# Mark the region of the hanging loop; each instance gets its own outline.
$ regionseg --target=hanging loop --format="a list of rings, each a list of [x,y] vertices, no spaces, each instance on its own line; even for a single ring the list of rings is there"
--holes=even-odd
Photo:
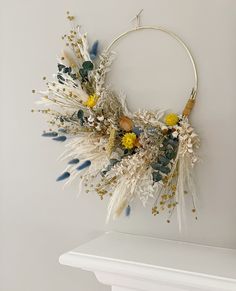
[[[173,32],[162,27],[158,26],[139,26],[140,22],[140,15],[142,11],[142,9],[136,16],[133,20],[136,18],[137,22],[137,24],[136,28],[131,29],[121,34],[112,41],[109,46],[105,49],[105,53],[109,53],[111,50],[115,45],[120,40],[126,36],[134,32],[144,30],[155,30],[160,31],[167,34],[176,40],[185,50],[190,60],[193,69],[194,79],[194,83],[188,100],[183,111],[183,116],[188,117],[190,114],[194,106],[197,93],[198,89],[198,76],[196,64],[190,50],[183,40],[177,35]]]
[[[141,25],[140,26],[140,21],[141,15],[143,11],[143,9],[141,9],[135,16],[135,17],[131,19],[131,23],[132,22],[135,20],[136,24],[136,28],[140,27]]]

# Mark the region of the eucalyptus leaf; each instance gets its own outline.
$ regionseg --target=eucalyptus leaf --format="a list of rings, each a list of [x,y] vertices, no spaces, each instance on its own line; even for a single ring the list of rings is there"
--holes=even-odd
[[[106,170],[102,170],[100,173],[103,178],[107,173],[107,171]]]
[[[61,64],[58,64],[58,70],[60,71],[65,68],[65,65]]]
[[[155,170],[160,170],[160,169],[162,166],[162,164],[154,162],[152,164],[151,162],[151,167]]]
[[[124,155],[127,155],[129,152],[129,150],[127,149],[124,150]]]
[[[158,162],[162,164],[164,166],[168,165],[170,161],[167,157],[161,156],[158,157]]]
[[[167,174],[170,172],[170,168],[169,167],[161,166],[159,169],[162,173]]]
[[[165,138],[162,143],[163,143],[164,146],[167,146],[169,142],[169,139],[167,138]]]
[[[59,81],[64,82],[66,80],[59,74],[57,74],[57,77]]]
[[[93,70],[94,66],[92,62],[90,61],[85,61],[82,65],[83,69],[87,71],[89,71]]]
[[[112,165],[108,165],[106,168],[106,172],[110,171],[112,167]]]
[[[169,139],[168,143],[172,146],[175,147],[179,146],[178,145],[178,140]]]
[[[70,75],[73,80],[77,79],[77,75],[75,74],[70,74]]]
[[[70,74],[72,70],[72,68],[70,67],[65,67],[63,70],[64,73],[66,73]]]
[[[85,79],[88,75],[88,71],[82,68],[79,70],[79,72],[80,74],[83,79]]]
[[[110,159],[110,165],[114,166],[115,164],[119,162],[119,160],[117,159]]]
[[[153,179],[154,182],[158,182],[162,180],[162,175],[158,172],[154,172],[152,173]]]
[[[165,154],[168,159],[171,160],[175,158],[176,156],[176,152],[172,151],[166,151],[166,154]]]
[[[82,109],[80,109],[79,111],[78,109],[77,116],[79,119],[83,119],[84,115],[84,113]]]

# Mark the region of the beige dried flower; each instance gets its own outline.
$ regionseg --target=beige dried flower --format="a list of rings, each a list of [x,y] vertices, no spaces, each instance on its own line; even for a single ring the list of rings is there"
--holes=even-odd
[[[73,68],[77,68],[77,65],[73,58],[66,50],[62,50],[62,56],[66,62],[69,67]]]

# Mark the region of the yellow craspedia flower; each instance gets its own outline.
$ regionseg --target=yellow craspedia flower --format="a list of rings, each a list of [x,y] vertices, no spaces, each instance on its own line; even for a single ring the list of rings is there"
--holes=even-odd
[[[90,95],[87,100],[88,101],[84,102],[84,105],[90,108],[92,108],[96,105],[98,100],[98,96],[94,94],[95,95]]]
[[[126,133],[122,138],[122,145],[127,149],[131,149],[135,146],[137,138],[135,133]]]
[[[166,115],[164,120],[165,120],[166,125],[171,126],[173,126],[177,124],[179,120],[178,115],[174,113],[171,113]]]

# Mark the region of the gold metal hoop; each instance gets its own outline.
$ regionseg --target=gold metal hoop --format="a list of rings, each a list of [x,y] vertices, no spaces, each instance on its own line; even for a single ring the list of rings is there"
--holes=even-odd
[[[196,64],[189,48],[181,38],[173,32],[159,26],[137,26],[136,28],[132,29],[129,30],[121,34],[112,41],[109,46],[105,49],[105,53],[109,53],[116,43],[124,37],[131,33],[142,30],[155,30],[163,32],[174,38],[174,39],[178,41],[185,50],[191,62],[193,70],[194,76],[194,85],[193,85],[189,99],[183,111],[183,115],[187,117],[189,116],[193,107],[194,106],[198,88],[198,74]]]

